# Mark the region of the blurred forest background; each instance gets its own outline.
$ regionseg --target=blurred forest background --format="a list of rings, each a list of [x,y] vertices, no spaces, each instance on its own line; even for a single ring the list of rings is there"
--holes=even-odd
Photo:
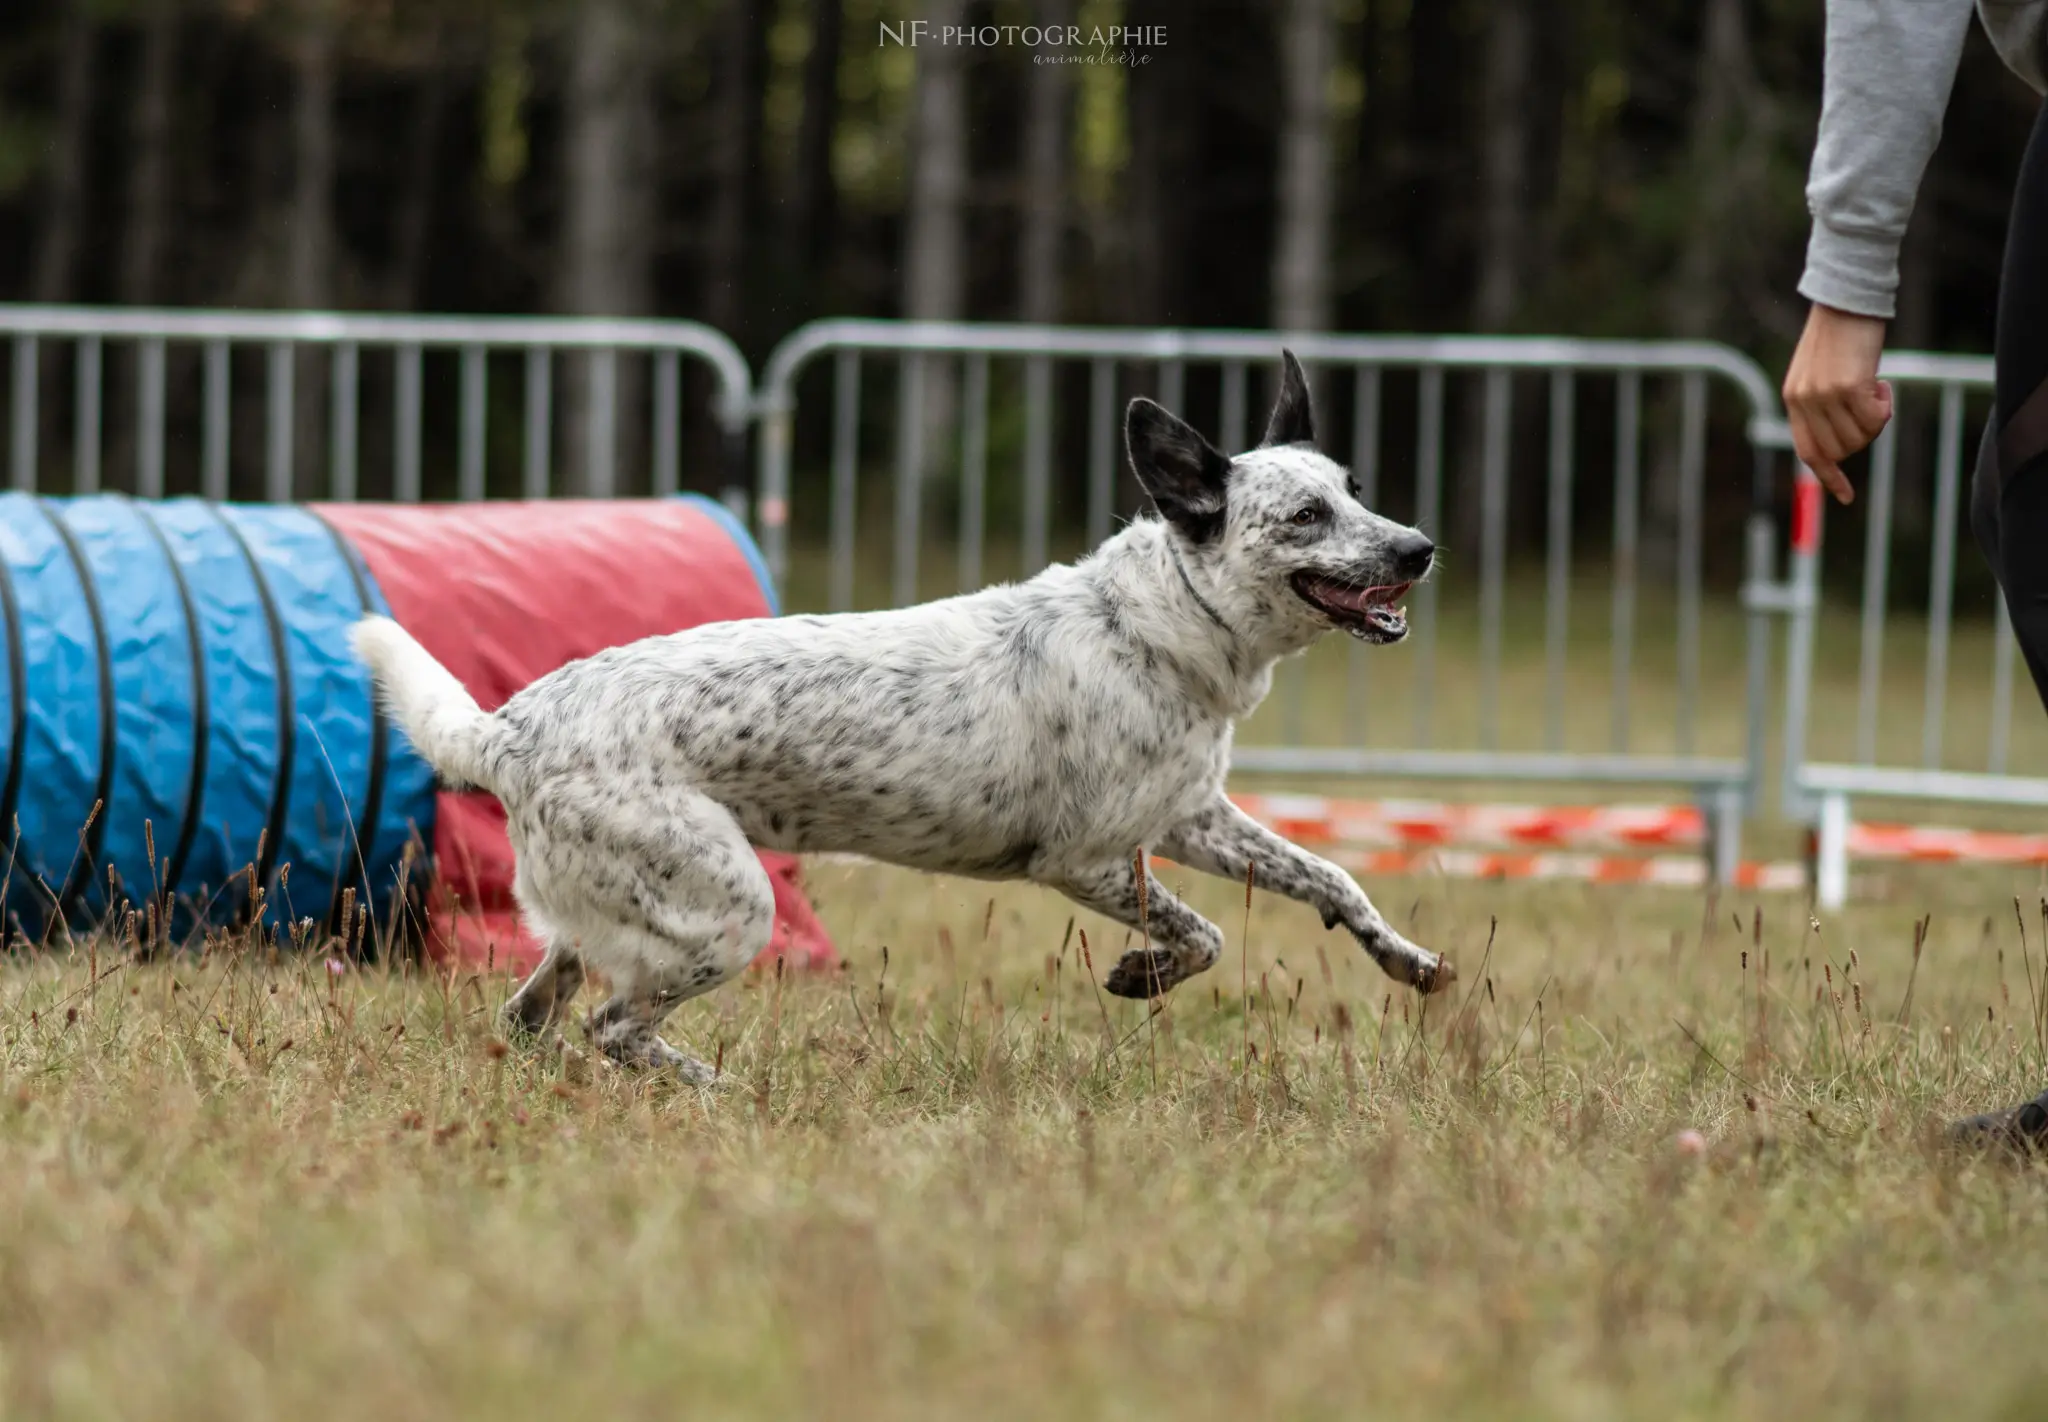
[[[805,318],[848,313],[1116,323],[1715,336],[1775,363],[1797,330],[1804,174],[1820,93],[1822,0],[585,0],[11,0],[0,17],[0,297],[17,300],[690,316],[721,326],[755,357]],[[1986,351],[2007,195],[2033,100],[1973,33],[1955,104],[1907,246],[1897,345]],[[884,44],[882,24],[1164,25],[1141,64],[1035,64],[1031,48]]]
[[[1150,325],[1716,338],[1780,369],[1804,314],[1795,290],[1808,229],[1802,189],[1820,101],[1823,0],[396,0],[8,0],[0,20],[0,301],[682,316],[718,326],[755,362],[806,319],[844,314]],[[1905,247],[1895,346],[1987,352],[2009,192],[2035,101],[1973,29],[1953,105]],[[1932,400],[1902,402],[1897,534],[1923,552],[1929,532]],[[941,26],[1154,27],[1145,45],[1049,49],[933,43]],[[1513,548],[1533,552],[1541,538],[1541,391],[1517,394]],[[1054,518],[1076,540],[1084,505],[1086,370],[1060,396]],[[799,534],[822,537],[823,403],[812,400],[798,442]],[[1473,410],[1454,408],[1452,541],[1478,539]],[[428,493],[453,489],[452,368],[429,372]],[[1715,417],[1710,487],[1746,489],[1750,458],[1734,410]],[[1674,452],[1656,447],[1644,510],[1653,551],[1676,519]],[[1710,499],[1710,575],[1733,575],[1741,497]],[[1577,501],[1597,527],[1608,517],[1605,450],[1584,450]],[[196,478],[196,414],[173,409],[172,488]],[[509,405],[491,416],[494,479],[515,476],[520,428]],[[318,489],[318,401],[300,402],[300,491]],[[685,484],[710,488],[726,466],[703,428],[686,451]],[[237,379],[238,428],[261,423],[257,381]],[[235,454],[234,489],[260,490],[257,450]],[[999,419],[991,459],[1009,468],[1019,431]],[[1830,558],[1851,553],[1862,505],[1845,513]],[[390,488],[390,471],[365,457],[364,495]],[[386,394],[365,383],[366,418],[390,419]],[[933,27],[916,47],[889,38],[917,18]],[[1201,421],[1214,391],[1189,385],[1187,414]],[[1917,552],[1892,588],[1918,597]],[[53,404],[45,466],[63,468]],[[1411,428],[1389,424],[1391,447],[1413,449]],[[1399,467],[1389,511],[1411,507]],[[172,383],[196,391],[189,356]],[[573,456],[555,487],[577,488]]]

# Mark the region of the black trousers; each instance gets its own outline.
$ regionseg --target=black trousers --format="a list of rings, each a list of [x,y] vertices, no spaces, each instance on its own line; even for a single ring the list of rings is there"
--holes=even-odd
[[[2003,261],[1995,338],[1995,413],[1981,444],[1972,489],[1972,529],[2002,588],[2018,642],[2044,704],[2048,707],[2048,105],[2044,105],[2033,129],[2015,189]]]

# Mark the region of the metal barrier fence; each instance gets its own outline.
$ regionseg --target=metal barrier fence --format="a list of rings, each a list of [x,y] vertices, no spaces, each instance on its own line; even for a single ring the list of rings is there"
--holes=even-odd
[[[1297,660],[1284,671],[1277,717],[1240,735],[1233,767],[1263,773],[1685,786],[1713,816],[1716,867],[1732,870],[1741,820],[1763,761],[1772,617],[1785,599],[1769,582],[1774,532],[1767,512],[1775,452],[1789,444],[1772,384],[1751,360],[1721,345],[1514,338],[1301,336],[1284,338],[1311,371],[1324,434],[1350,429],[1331,451],[1349,461],[1369,500],[1385,504],[1391,468],[1413,467],[1400,515],[1440,534],[1449,483],[1474,500],[1478,559],[1471,658],[1477,712],[1468,745],[1443,747],[1446,703],[1437,693],[1448,631],[1434,580],[1414,593],[1410,661],[1393,674],[1412,685],[1413,728],[1393,745],[1368,746],[1358,734],[1366,649],[1352,646],[1346,734],[1318,745],[1304,735],[1308,674]],[[852,608],[872,548],[887,548],[887,579],[870,578],[871,600],[896,605],[989,582],[992,520],[1011,522],[1016,574],[1029,575],[1050,560],[1059,494],[1057,396],[1079,394],[1082,462],[1078,547],[1099,543],[1135,494],[1121,471],[1122,401],[1142,392],[1187,415],[1197,376],[1214,375],[1211,429],[1226,450],[1242,449],[1261,415],[1249,405],[1250,371],[1277,361],[1282,335],[838,320],[803,326],[772,353],[761,378],[758,523],[765,554],[778,580],[791,572],[792,527],[822,525],[827,608]],[[1710,403],[1717,393],[1735,406],[1760,502],[1729,556],[1754,594],[1742,634],[1740,716],[1722,718],[1722,754],[1702,754],[1702,599]],[[1592,681],[1569,653],[1582,390],[1597,383],[1611,403],[1612,557],[1605,623],[1612,649]],[[1501,744],[1508,628],[1523,619],[1510,603],[1507,527],[1514,508],[1543,520],[1540,704],[1541,745],[1516,750]],[[1667,752],[1643,752],[1630,739],[1643,590],[1657,579],[1644,545],[1648,510],[1664,513],[1670,596],[1671,736]],[[879,422],[894,450],[886,544],[859,538],[864,430]],[[1542,459],[1516,459],[1515,385],[1544,384]],[[941,496],[953,502],[954,576],[938,583],[926,560],[931,507]],[[999,434],[1012,447],[1016,508],[1007,520],[993,518],[991,476]],[[830,420],[801,424],[799,389],[814,372],[831,377]],[[805,429],[814,437],[808,495],[823,517],[797,518],[798,441]],[[1475,417],[1453,427],[1448,416],[1461,392]],[[1389,396],[1397,377],[1413,387],[1404,413]],[[893,410],[876,411],[875,385],[893,386]],[[1662,437],[1661,453],[1646,481],[1642,452]],[[1605,722],[1599,745],[1585,745],[1588,720]],[[1413,444],[1392,445],[1396,423]]]
[[[373,464],[394,500],[422,498],[429,384],[446,375],[455,387],[455,497],[486,497],[493,409],[510,416],[512,401],[493,400],[489,376],[494,354],[524,354],[517,423],[522,444],[517,492],[530,498],[571,491],[592,496],[678,490],[684,434],[683,360],[710,374],[711,408],[729,502],[744,503],[751,379],[741,352],[722,333],[694,322],[568,318],[453,317],[0,306],[0,337],[10,337],[9,473],[13,487],[88,493],[111,485],[148,498],[174,491],[171,431],[197,431],[197,461],[176,482],[211,499],[228,498],[235,469],[260,469],[260,478],[239,481],[272,501],[315,494],[347,501],[364,489],[365,464]],[[645,479],[622,477],[621,451],[624,389],[639,387],[633,357],[647,360],[649,425]],[[249,457],[252,430],[236,428],[235,355],[246,347],[262,353],[262,419],[259,456]],[[118,479],[108,478],[108,346],[133,349],[133,386],[113,388],[129,414],[116,431],[123,449]],[[388,462],[363,441],[364,386],[388,361]],[[69,393],[69,476],[40,431],[48,398],[45,365]],[[556,357],[572,356],[572,382],[571,481],[557,480]],[[323,353],[326,366],[325,440],[307,440],[309,406],[297,388],[313,352]],[[69,347],[69,367],[45,359],[49,344]],[[324,479],[299,465],[322,462]]]
[[[2016,649],[2008,611],[1976,552],[1967,519],[1977,431],[1988,411],[1993,363],[1982,358],[1896,353],[1886,356],[1880,372],[1895,388],[1898,413],[1872,451],[1866,490],[1848,513],[1862,520],[1854,717],[1832,716],[1823,725],[1839,728],[1820,759],[1811,759],[1815,695],[1832,680],[1817,675],[1819,621],[1825,614],[1821,545],[1824,499],[1810,473],[1798,470],[1800,518],[1795,520],[1792,576],[1799,593],[1792,599],[1784,767],[1787,814],[1816,824],[1815,889],[1821,907],[1839,907],[1847,896],[1852,800],[1859,797],[2018,807],[2048,807],[2048,779],[2014,775],[2013,708]],[[1900,664],[1895,643],[1920,631],[1919,619],[1896,611],[1901,545],[1916,553],[1920,536],[1926,537],[1927,588],[1916,722],[1909,737],[1887,736],[1885,669]],[[1980,662],[1975,687],[1985,692],[1980,735],[1967,722],[1960,729],[1968,744],[1952,748],[1958,723],[1951,709],[1959,686],[1971,691],[1971,678],[1957,676],[1966,637]],[[1957,619],[1959,573],[1976,571],[1976,592],[1992,604],[1988,638]],[[1932,469],[1925,491],[1902,488],[1907,459]],[[1919,427],[1930,395],[1936,405],[1930,465]]]
[[[1241,735],[1235,767],[1260,774],[1681,786],[1699,796],[1717,872],[1729,872],[1766,763],[1774,617],[1788,625],[1780,810],[1817,827],[1816,888],[1824,906],[1844,897],[1852,799],[1860,797],[2048,807],[2048,780],[2011,774],[2048,756],[2048,735],[2013,723],[2015,648],[2000,598],[1987,637],[1957,597],[1986,591],[1967,554],[1966,436],[1988,400],[1989,361],[1905,353],[1885,358],[1902,414],[1875,448],[1866,492],[1847,518],[1861,545],[1853,703],[1846,700],[1846,630],[1823,635],[1822,498],[1809,473],[1797,467],[1787,580],[1773,581],[1777,533],[1769,510],[1788,437],[1771,379],[1739,352],[1705,343],[1302,335],[1284,338],[1310,368],[1326,439],[1376,503],[1437,533],[1465,518],[1478,568],[1417,589],[1407,661],[1387,666],[1413,711],[1404,731],[1383,713],[1365,648],[1288,664],[1274,706]],[[1037,568],[1107,537],[1137,503],[1120,451],[1123,400],[1147,392],[1240,449],[1261,417],[1252,397],[1284,342],[1280,334],[839,320],[801,327],[772,352],[757,390],[733,342],[696,322],[0,306],[9,479],[15,489],[283,498],[672,493],[708,450],[735,511],[749,503],[748,426],[759,420],[754,523],[777,582],[790,580],[793,531],[819,534],[818,605],[897,604]],[[1708,562],[1741,565],[1740,716],[1727,716],[1704,679]],[[1709,437],[1735,425],[1749,454],[1752,495],[1738,556],[1709,515]],[[1597,621],[1607,647],[1592,660],[1572,631],[1589,610],[1575,558],[1596,505],[1611,567]],[[884,449],[887,537],[862,538],[863,447]],[[1541,582],[1522,584],[1508,556],[1509,523],[1541,522]],[[1896,610],[1919,538],[1927,547],[1926,615]],[[1911,678],[1918,719],[1904,736],[1886,668]],[[1310,707],[1340,704],[1340,728],[1310,726]],[[1645,731],[1645,678],[1669,720]],[[1932,403],[1931,438],[1916,438],[1911,412]],[[1470,609],[1440,603],[1446,585],[1472,589]],[[829,401],[814,407],[798,394],[829,378]],[[1536,666],[1513,665],[1520,642],[1542,649]],[[934,542],[955,566],[933,567]]]

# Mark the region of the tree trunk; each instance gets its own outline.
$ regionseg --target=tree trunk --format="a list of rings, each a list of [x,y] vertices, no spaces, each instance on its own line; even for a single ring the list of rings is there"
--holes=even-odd
[[[336,41],[335,18],[328,0],[304,0],[291,50],[294,75],[292,216],[287,258],[287,302],[298,309],[322,309],[333,302],[333,239],[335,163],[334,109]]]
[[[1726,224],[1749,185],[1746,139],[1757,94],[1741,0],[1707,0],[1695,73],[1693,105],[1688,121],[1688,171],[1693,175],[1695,202],[1672,288],[1671,323],[1675,336],[1705,338],[1715,334],[1718,316],[1724,309],[1730,245]]]
[[[822,285],[824,276],[819,270],[833,252],[838,207],[832,146],[839,108],[839,74],[843,37],[843,0],[810,0],[810,48],[803,67],[803,106],[796,153],[795,221],[802,269]]]
[[[58,110],[50,145],[48,178],[42,203],[45,218],[36,239],[28,289],[31,302],[50,303],[81,299],[77,284],[80,248],[85,226],[87,132],[93,105],[95,31],[87,4],[73,0],[64,6],[58,58]],[[48,378],[56,353],[46,345],[38,360],[41,373],[38,421],[42,429],[54,431],[62,427],[58,384]]]
[[[1067,65],[1034,64],[1030,73],[1026,101],[1024,149],[1024,224],[1020,250],[1019,319],[1031,323],[1055,324],[1061,317],[1061,254],[1066,224],[1066,197],[1070,86]],[[1043,27],[1066,26],[1072,17],[1072,0],[1038,0],[1030,22]]]
[[[568,313],[583,315],[641,315],[649,308],[650,282],[644,139],[648,121],[648,70],[637,51],[636,10],[629,0],[591,0],[574,12],[564,119],[565,229],[561,237],[560,305]],[[638,362],[618,358],[616,395],[609,412],[596,408],[594,374],[600,362],[594,355],[566,361],[563,433],[568,479],[556,483],[564,491],[607,495],[623,485],[625,453],[640,422],[626,417],[636,403]],[[593,458],[592,440],[607,417],[615,437],[608,443],[610,479],[602,452]]]
[[[1413,277],[1397,318],[1412,329],[1438,329],[1468,317],[1462,301],[1453,295],[1464,288],[1460,260],[1465,231],[1454,195],[1462,185],[1453,181],[1465,151],[1460,132],[1457,80],[1468,62],[1453,26],[1454,0],[1428,0],[1410,7],[1408,18],[1405,136],[1401,165],[1405,191],[1401,205],[1406,239],[1405,268]]]
[[[575,314],[638,315],[645,310],[649,291],[644,225],[640,222],[644,172],[642,141],[647,75],[635,54],[634,12],[627,0],[596,0],[580,9],[571,45],[563,151],[567,167],[561,291],[563,309]]]
[[[415,99],[403,167],[404,178],[394,215],[395,235],[392,264],[382,284],[386,293],[384,304],[393,309],[414,310],[421,301],[428,258],[428,237],[436,192],[437,166],[448,99],[448,66],[438,53],[425,65]]]
[[[965,301],[964,226],[967,151],[963,49],[933,42],[917,48],[907,242],[903,275],[904,316],[913,319],[951,319],[960,315]],[[929,0],[925,10],[933,32],[960,25],[964,10],[963,0]]]
[[[928,42],[917,47],[907,236],[903,272],[903,312],[908,319],[945,320],[961,318],[965,305],[965,212],[967,156],[964,49],[935,42],[936,35],[963,22],[964,0],[927,0]],[[955,401],[951,362],[928,358],[922,362],[923,468],[927,478],[936,478],[950,466]],[[920,363],[905,361],[903,369],[912,372]]]
[[[1522,252],[1528,241],[1528,154],[1525,140],[1531,84],[1534,26],[1529,0],[1497,0],[1490,13],[1485,63],[1486,89],[1481,161],[1481,201],[1478,269],[1473,310],[1474,327],[1483,332],[1499,332],[1512,320],[1521,299]],[[1429,83],[1429,76],[1417,75],[1417,82]]]
[[[1731,230],[1731,216],[1741,213],[1756,190],[1755,112],[1760,101],[1741,0],[1706,0],[1694,74],[1692,105],[1688,118],[1687,170],[1692,176],[1693,208],[1670,287],[1669,323],[1673,336],[1704,339],[1718,335],[1741,234]],[[1679,493],[1678,438],[1659,439],[1643,499],[1642,553],[1648,565],[1674,566],[1678,548]],[[1663,399],[1659,426],[1677,430],[1676,400]]]
[[[79,246],[84,226],[86,139],[93,103],[93,56],[96,34],[88,5],[79,0],[64,5],[58,64],[58,109],[49,154],[49,179],[44,200],[45,221],[38,237],[29,289],[32,301],[53,302],[74,298]]]
[[[140,70],[131,117],[130,154],[127,188],[127,239],[123,247],[119,287],[122,302],[142,305],[160,299],[159,280],[165,231],[170,149],[170,113],[175,15],[173,0],[148,0],[144,8]]]
[[[1332,205],[1332,145],[1330,128],[1329,65],[1334,35],[1329,0],[1286,0],[1282,13],[1281,56],[1283,83],[1283,116],[1279,139],[1279,221],[1273,271],[1273,307],[1276,327],[1291,331],[1320,331],[1330,324],[1330,257]]]
[[[1185,319],[1186,263],[1184,255],[1189,207],[1188,186],[1194,119],[1194,55],[1146,64],[1127,73],[1126,98],[1130,136],[1128,209],[1124,215],[1125,322],[1146,325],[1179,324]],[[1171,26],[1185,14],[1174,0],[1131,0],[1128,23],[1136,27]]]
[[[140,6],[141,40],[133,101],[129,110],[124,181],[124,224],[115,284],[116,299],[125,306],[152,305],[164,300],[161,285],[169,187],[171,109],[176,12],[174,0],[147,0]],[[140,347],[129,344],[115,348],[105,363],[103,478],[107,470],[133,469],[136,488],[140,481],[139,401]]]
[[[1125,322],[1150,326],[1182,323],[1187,264],[1184,255],[1189,209],[1188,184],[1195,115],[1192,88],[1197,61],[1193,55],[1169,58],[1128,71],[1126,93],[1130,140],[1128,212],[1124,214]],[[1128,23],[1136,27],[1172,26],[1185,15],[1177,0],[1131,0]]]
[[[286,304],[297,310],[323,310],[334,305],[335,80],[337,37],[333,0],[301,0],[291,50],[294,84],[292,135],[292,206],[286,268]],[[296,497],[325,492],[323,452],[321,448],[324,361],[310,348],[295,353],[293,387],[293,492]]]
[[[1478,248],[1471,321],[1475,331],[1499,333],[1511,324],[1521,301],[1525,250],[1531,239],[1528,193],[1529,159],[1527,140],[1535,38],[1531,0],[1498,0],[1488,14],[1481,140]],[[1468,555],[1482,550],[1486,505],[1481,384],[1476,380],[1464,382],[1470,417],[1461,421],[1462,434],[1452,446],[1456,460],[1455,494],[1446,513],[1454,547]],[[1511,382],[1509,389],[1517,407],[1526,403],[1520,382]],[[1416,74],[1417,84],[1430,84],[1433,75]],[[1510,429],[1507,447],[1511,452],[1518,442]]]
[[[725,0],[717,45],[720,60],[713,120],[714,194],[706,252],[705,320],[738,339],[744,335],[750,237],[759,229],[762,111],[764,97],[766,16],[757,0]]]
[[[1392,121],[1394,86],[1386,14],[1389,7],[1375,0],[1367,0],[1359,20],[1356,65],[1364,87],[1355,127],[1355,159],[1343,183],[1336,221],[1359,237],[1373,269],[1391,265],[1394,254],[1389,249],[1389,235],[1398,230],[1398,208],[1388,200],[1389,149],[1398,136]],[[1369,294],[1367,308],[1360,314],[1366,324],[1384,324],[1388,316],[1376,291]]]

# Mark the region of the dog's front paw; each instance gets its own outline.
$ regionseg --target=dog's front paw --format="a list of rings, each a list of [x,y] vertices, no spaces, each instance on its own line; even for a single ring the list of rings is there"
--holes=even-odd
[[[1156,949],[1135,949],[1125,953],[1112,969],[1104,983],[1106,990],[1115,996],[1143,1000],[1163,995],[1183,977],[1171,953]]]
[[[1454,964],[1446,957],[1439,955],[1428,955],[1426,961],[1417,965],[1409,981],[1422,995],[1431,995],[1444,990],[1457,980],[1458,974]]]
[[[1389,929],[1359,933],[1359,941],[1371,958],[1390,979],[1411,986],[1425,996],[1442,991],[1458,979],[1457,969],[1448,958],[1420,947]]]

